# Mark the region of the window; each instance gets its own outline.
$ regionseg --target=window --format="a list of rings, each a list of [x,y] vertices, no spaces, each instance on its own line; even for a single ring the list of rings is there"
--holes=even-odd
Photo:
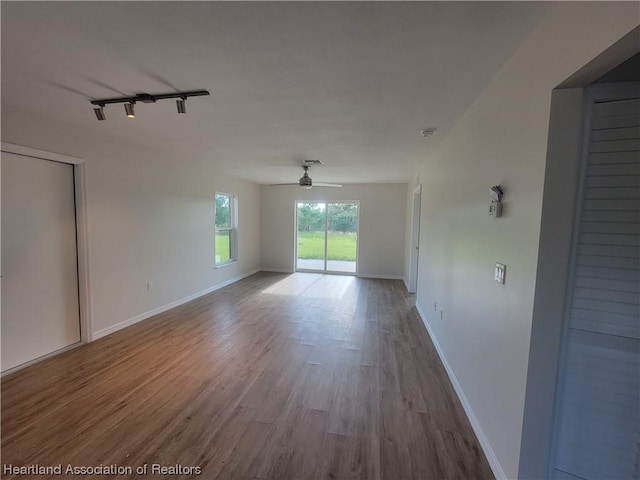
[[[235,210],[235,197],[226,194],[216,193],[215,198],[215,244],[214,248],[215,262],[216,266],[218,266],[233,262],[236,258],[235,245],[235,229],[236,225]]]

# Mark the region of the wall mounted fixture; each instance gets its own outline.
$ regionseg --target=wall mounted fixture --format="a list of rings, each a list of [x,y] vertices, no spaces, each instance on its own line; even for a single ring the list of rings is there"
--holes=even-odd
[[[502,202],[501,202],[504,192],[500,185],[495,185],[490,188],[490,196],[491,202],[489,208],[489,215],[492,217],[502,217]]]
[[[136,102],[147,103],[154,103],[159,100],[177,98],[177,109],[179,114],[186,114],[186,99],[189,97],[210,95],[209,91],[205,90],[196,90],[194,91],[186,91],[162,94],[158,94],[152,95],[144,93],[136,94],[135,96],[93,100],[90,103],[97,106],[94,110],[97,119],[101,121],[106,119],[104,112],[104,107],[109,104],[124,103],[127,118],[135,118],[134,105]]]

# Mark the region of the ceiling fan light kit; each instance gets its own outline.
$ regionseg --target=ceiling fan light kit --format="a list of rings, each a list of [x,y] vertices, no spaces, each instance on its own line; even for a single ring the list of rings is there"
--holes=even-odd
[[[305,165],[304,167],[303,165],[304,172],[303,176],[299,179],[299,185],[301,188],[310,189],[312,188],[312,179],[309,177],[308,172],[309,167]]]
[[[342,184],[322,183],[313,183],[312,178],[309,176],[308,171],[310,167],[308,162],[317,162],[312,165],[323,165],[320,160],[305,160],[302,166],[304,173],[297,183],[272,184],[269,186],[293,186],[295,185],[307,189],[311,189],[314,185],[317,187],[342,187]]]
[[[168,99],[176,99],[178,114],[182,115],[186,114],[186,99],[189,97],[210,95],[210,92],[206,90],[196,90],[192,91],[185,91],[153,95],[145,93],[136,94],[135,96],[93,100],[89,103],[98,106],[93,109],[96,116],[97,120],[101,121],[106,120],[104,109],[106,105],[111,104],[124,103],[126,116],[129,118],[135,118],[134,105],[136,102],[147,103],[154,103],[159,100]]]

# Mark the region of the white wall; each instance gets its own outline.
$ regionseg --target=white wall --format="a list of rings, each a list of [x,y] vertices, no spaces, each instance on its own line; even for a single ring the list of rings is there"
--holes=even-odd
[[[540,227],[551,90],[638,24],[637,3],[564,3],[558,5],[530,36],[422,166],[419,173],[423,183],[419,279],[417,303],[460,391],[495,473],[506,478],[517,478],[518,470]],[[505,213],[501,219],[488,217],[488,187],[500,183],[505,189]],[[492,281],[495,261],[507,264],[506,285]],[[444,310],[443,319],[432,310],[434,301]]]
[[[359,235],[358,274],[363,275],[403,278],[404,268],[405,228],[407,184],[361,184],[359,185],[345,185],[341,188],[315,188],[308,190],[297,187],[279,187],[261,186],[261,266],[266,269],[270,269],[293,272],[295,268],[294,254],[295,238],[295,200],[308,201],[359,201]]]
[[[108,333],[145,314],[259,268],[260,202],[260,186],[218,173],[214,158],[195,159],[178,158],[167,152],[153,150],[152,139],[141,139],[141,144],[130,144],[110,139],[108,126],[104,126],[104,135],[72,128],[59,122],[6,106],[2,112],[2,141],[83,158],[86,162],[87,202],[92,332],[98,336]],[[214,269],[213,250],[214,195],[216,191],[237,195],[239,204],[239,262],[219,269]],[[153,290],[147,291],[147,282],[152,282]]]

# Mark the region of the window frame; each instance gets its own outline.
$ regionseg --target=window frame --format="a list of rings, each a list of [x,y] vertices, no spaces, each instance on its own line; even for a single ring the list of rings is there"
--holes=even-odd
[[[214,267],[219,268],[230,265],[237,262],[237,210],[237,197],[234,195],[218,191],[216,191],[214,198]],[[218,196],[228,197],[229,201],[229,228],[218,228],[216,221],[216,211],[217,207],[216,200]],[[218,232],[229,232],[230,241],[229,242],[230,246],[229,259],[219,262],[217,259],[216,244],[215,240]]]

